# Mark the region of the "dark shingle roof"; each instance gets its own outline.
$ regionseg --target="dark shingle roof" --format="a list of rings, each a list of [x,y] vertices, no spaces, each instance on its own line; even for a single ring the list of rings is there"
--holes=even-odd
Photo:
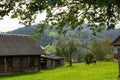
[[[27,36],[21,35],[10,35],[0,34],[0,56],[6,56],[21,55],[37,55],[44,54],[44,50],[42,50],[42,49],[39,45],[35,44],[35,42]]]
[[[120,46],[120,34],[112,43],[113,46]]]

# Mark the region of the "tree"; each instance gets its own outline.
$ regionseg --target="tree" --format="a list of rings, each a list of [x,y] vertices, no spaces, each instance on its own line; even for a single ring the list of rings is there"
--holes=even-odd
[[[72,30],[77,28],[79,32],[82,29],[80,25],[83,24],[87,24],[93,32],[93,33],[98,32],[99,32],[106,26],[108,26],[108,29],[110,29],[114,28],[117,23],[120,19],[120,0],[2,0],[0,3],[0,18],[2,18],[6,15],[10,15],[12,19],[13,18],[17,18],[20,19],[20,23],[27,25],[29,25],[35,21],[37,14],[39,14],[45,11],[47,14],[45,21],[40,22],[41,25],[43,25],[39,27],[38,32],[42,32],[46,29],[46,25],[44,24],[48,24],[57,25],[57,28],[56,28],[58,32],[65,33],[67,32],[67,29],[64,29],[65,26],[70,26]],[[50,27],[53,28],[53,26]]]
[[[45,48],[46,48],[46,52],[50,52],[51,54],[55,54],[56,51],[55,46],[51,45],[48,44]]]
[[[77,50],[77,49],[79,45],[79,44],[78,40],[72,39],[67,39],[69,40],[65,40],[59,43],[60,44],[56,47],[56,51],[57,55],[65,57],[65,58],[69,63],[70,66],[72,66],[72,57]]]
[[[107,56],[108,55],[113,55],[113,46],[111,45],[112,41],[107,37],[104,37],[102,40],[102,44],[105,52]]]
[[[101,45],[101,41],[96,40],[94,41],[93,42],[91,52],[94,54],[97,60],[104,60],[105,54],[105,53],[102,43]],[[105,45],[104,44],[104,46],[105,46]]]
[[[86,62],[89,57],[89,63],[92,63],[93,58],[94,60],[94,55],[92,53],[88,53],[86,54],[84,59],[85,59]]]
[[[109,38],[105,37],[101,40],[94,40],[92,44],[92,49],[91,50],[94,55],[95,53],[96,58],[99,60],[104,60],[104,59],[109,57],[110,58],[109,56],[112,56],[113,52],[113,48],[111,44],[111,40]]]

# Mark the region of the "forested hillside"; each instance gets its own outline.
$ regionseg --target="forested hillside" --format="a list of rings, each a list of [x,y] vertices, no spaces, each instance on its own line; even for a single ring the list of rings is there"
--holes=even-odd
[[[70,32],[72,35],[72,37],[80,39],[81,41],[85,40],[83,41],[91,40],[96,39],[94,38],[100,39],[104,37],[108,37],[112,40],[113,40],[118,36],[120,35],[120,30],[119,29],[109,30],[104,30],[100,33],[96,33],[98,34],[96,36],[92,35],[91,31],[84,25],[83,27],[82,34],[80,35],[76,34],[76,32],[74,31],[70,31]],[[57,39],[56,35],[55,37],[56,32],[53,30],[49,31],[51,30],[47,29],[42,36],[42,37],[39,43],[43,46],[46,46],[47,44],[51,44],[53,40]],[[32,34],[34,29],[36,29],[37,26],[36,25],[32,25],[32,26],[21,28],[18,29],[13,31],[7,32],[7,34]]]

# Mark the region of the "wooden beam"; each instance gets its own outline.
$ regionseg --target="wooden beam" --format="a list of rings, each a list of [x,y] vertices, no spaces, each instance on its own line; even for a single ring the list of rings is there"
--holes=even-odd
[[[118,57],[119,55],[118,60],[118,65],[119,73],[118,77],[120,80],[120,48],[118,48]]]
[[[28,68],[30,65],[30,56],[28,56]]]
[[[6,64],[7,60],[6,62],[6,57],[4,57],[4,61],[5,69],[5,73],[7,70],[7,62]]]

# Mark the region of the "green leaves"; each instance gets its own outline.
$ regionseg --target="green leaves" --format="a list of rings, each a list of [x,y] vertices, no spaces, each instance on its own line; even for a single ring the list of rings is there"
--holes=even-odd
[[[113,53],[113,47],[111,45],[111,40],[109,38],[105,37],[101,40],[94,40],[92,44],[91,51],[95,56],[97,59],[98,60],[104,60],[105,58],[105,56],[110,55],[114,54]]]
[[[80,45],[79,41],[75,39],[69,38],[65,38],[69,36],[65,36],[63,40],[63,41],[59,42],[57,46],[56,47],[56,52],[59,56],[63,56],[69,63],[70,66],[72,62],[71,63],[72,57],[77,50]],[[64,43],[62,42],[64,41]]]
[[[34,39],[37,39],[35,40],[39,41],[43,33],[46,29],[46,24],[38,24],[36,29],[34,30],[33,35]]]
[[[26,2],[26,0],[18,1],[20,0],[10,0],[10,2],[8,3],[0,3],[0,18],[5,17],[3,16],[10,14],[8,13],[12,13],[11,18],[18,18],[22,24],[26,25],[30,25],[35,22],[36,16],[37,15],[40,13],[42,13],[44,10],[47,13],[45,21],[42,22],[51,24],[59,26],[57,28],[57,30],[58,32],[65,33],[68,31],[64,29],[66,25],[71,27],[70,31],[71,30],[75,30],[78,25],[85,24],[91,25],[94,32],[98,32],[102,30],[103,26],[105,27],[108,26],[108,29],[113,29],[117,23],[120,19],[119,15],[120,13],[120,1],[118,0],[31,0]],[[98,26],[100,27],[95,27]],[[53,28],[55,27],[50,27]],[[99,22],[99,26],[98,24]],[[44,27],[46,27],[45,25]]]
[[[18,16],[19,15],[15,12],[12,16],[11,14],[11,18],[17,18]]]

